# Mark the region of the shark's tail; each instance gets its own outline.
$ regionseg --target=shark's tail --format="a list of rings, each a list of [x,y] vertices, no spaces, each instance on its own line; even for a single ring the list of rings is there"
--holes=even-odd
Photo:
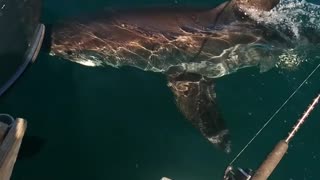
[[[169,86],[174,93],[176,97],[176,101],[177,105],[187,119],[191,121],[191,122],[209,141],[225,151],[228,152],[230,151],[230,140],[229,133],[225,125],[225,123],[218,109],[216,102],[215,93],[213,87],[213,80],[209,79],[197,74],[188,73],[184,73],[178,74],[173,73],[168,75],[169,81]]]

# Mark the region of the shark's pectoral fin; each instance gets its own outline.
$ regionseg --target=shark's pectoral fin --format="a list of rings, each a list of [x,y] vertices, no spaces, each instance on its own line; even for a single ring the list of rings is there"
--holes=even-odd
[[[172,90],[176,97],[176,102],[178,106],[187,119],[191,121],[194,126],[199,129],[204,136],[210,141],[227,152],[230,151],[230,143],[228,131],[222,118],[218,110],[216,103],[213,80],[209,79],[197,74],[187,73],[181,73],[173,74],[168,74],[169,83],[168,85]]]

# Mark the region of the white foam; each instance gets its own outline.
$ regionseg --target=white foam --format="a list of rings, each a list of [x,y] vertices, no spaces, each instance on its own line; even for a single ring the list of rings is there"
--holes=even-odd
[[[307,27],[311,27],[320,30],[320,6],[310,3],[309,3],[304,0],[282,0],[275,8],[270,11],[259,11],[252,9],[245,9],[246,13],[252,18],[258,22],[274,25],[276,27],[280,30],[290,30],[294,34],[296,38],[300,38],[301,29]]]
[[[279,60],[276,64],[276,67],[279,68],[289,70],[294,70],[298,68],[300,64],[306,60],[302,56],[298,56],[298,54],[293,50],[295,49],[291,49],[284,51],[284,53],[283,54],[279,56]]]
[[[244,9],[246,12],[246,14],[259,23],[269,25],[273,28],[277,29],[281,33],[286,34],[290,32],[294,35],[293,38],[290,38],[294,44],[293,49],[284,49],[283,53],[278,57],[278,62],[276,63],[276,67],[288,70],[292,70],[296,69],[302,62],[306,61],[305,56],[305,51],[311,48],[309,42],[304,40],[309,36],[313,36],[305,33],[320,33],[320,6],[315,4],[310,3],[304,0],[281,0],[279,4],[275,8],[270,11],[259,11],[252,9]],[[309,28],[313,30],[313,32],[308,32]]]

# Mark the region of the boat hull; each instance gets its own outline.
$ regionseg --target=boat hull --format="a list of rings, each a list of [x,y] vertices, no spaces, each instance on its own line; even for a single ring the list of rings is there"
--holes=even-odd
[[[14,83],[21,75],[28,65],[35,60],[38,54],[40,47],[42,43],[45,29],[43,25],[39,22],[41,11],[41,0],[28,0],[24,1],[18,0],[5,0],[0,3],[0,40],[0,96],[10,88]]]

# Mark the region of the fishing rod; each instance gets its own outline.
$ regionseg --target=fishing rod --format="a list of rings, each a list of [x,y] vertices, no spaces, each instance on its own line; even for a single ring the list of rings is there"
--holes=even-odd
[[[320,92],[318,95],[309,106],[302,116],[296,123],[291,130],[286,138],[279,141],[278,143],[262,163],[258,169],[254,172],[250,169],[245,169],[237,168],[235,171],[232,166],[233,165],[229,165],[226,169],[224,176],[224,180],[266,180],[271,174],[284,156],[288,149],[288,145],[292,138],[293,138],[312,111],[319,102],[320,100]]]

